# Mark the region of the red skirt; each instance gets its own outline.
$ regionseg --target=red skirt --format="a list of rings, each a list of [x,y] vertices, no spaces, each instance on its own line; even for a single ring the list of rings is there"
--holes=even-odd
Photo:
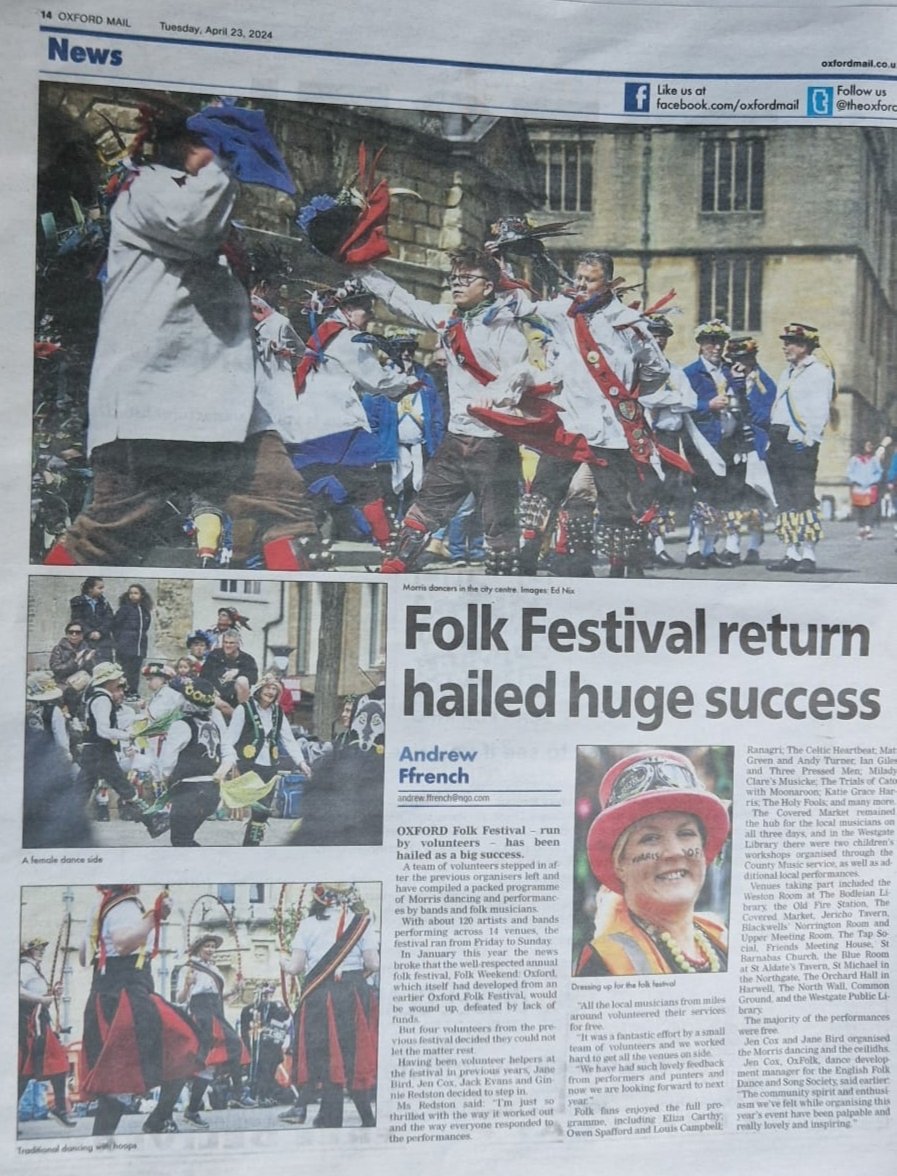
[[[80,1088],[88,1096],[125,1093],[143,1094],[165,1082],[190,1077],[202,1067],[202,1053],[196,1028],[188,1016],[155,994],[148,962],[140,969],[136,968],[136,956],[107,960],[105,974],[96,973],[85,1011]]]
[[[42,1006],[20,1004],[18,1072],[20,1077],[42,1080],[68,1073],[69,1065],[66,1051],[55,1032],[50,1027],[49,1011]]]
[[[365,983],[362,971],[344,973],[341,978],[324,981],[298,1008],[295,1052],[292,1062],[293,1083],[298,1086],[313,1086],[323,1082],[343,1086],[351,1092],[360,1093],[373,1090],[377,1079],[378,1023],[378,1004],[375,990]]]

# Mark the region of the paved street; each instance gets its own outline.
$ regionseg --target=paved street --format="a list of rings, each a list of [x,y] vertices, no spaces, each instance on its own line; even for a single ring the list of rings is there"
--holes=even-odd
[[[137,822],[119,820],[114,818],[107,822],[91,821],[95,848],[139,847],[144,848],[156,846],[171,847],[170,837],[167,832],[155,839],[150,838],[143,825]],[[201,846],[216,847],[238,847],[242,845],[246,819],[220,821],[213,819],[203,823],[195,837]],[[287,845],[293,821],[272,818],[262,847],[267,848]]]
[[[807,580],[842,583],[892,583],[897,581],[897,542],[892,521],[883,522],[875,529],[871,540],[858,541],[856,525],[850,521],[831,521],[824,523],[825,537],[817,547],[818,573],[813,577],[788,573],[775,573],[767,570],[765,564],[779,560],[784,554],[781,543],[769,529],[761,553],[761,564],[757,566],[741,566],[731,569],[709,569],[702,571],[683,568],[686,535],[681,529],[667,542],[668,552],[676,561],[676,567],[651,568],[646,571],[646,578],[702,581],[711,580],[733,581],[760,580],[799,583]],[[433,560],[424,570],[472,576],[484,574],[482,566],[455,568],[442,561]],[[595,575],[600,578],[607,575],[607,564],[596,563]]]
[[[815,579],[830,582],[897,582],[897,560],[893,523],[884,522],[876,529],[872,540],[860,542],[856,540],[856,525],[851,521],[831,521],[824,524],[825,536],[817,551],[819,571]],[[761,551],[763,562],[759,567],[744,566],[729,570],[713,569],[701,571],[678,568],[648,569],[648,578],[680,578],[742,580],[803,580],[803,576],[768,572],[764,565],[779,559],[784,554],[780,543],[768,527],[766,541]],[[339,541],[333,545],[334,570],[364,573],[377,571],[382,555],[372,544]],[[161,567],[195,567],[195,555],[191,548],[156,548],[146,562]],[[433,556],[423,569],[427,573],[474,576],[485,574],[482,565],[455,568],[446,560]],[[685,531],[681,528],[668,542],[668,550],[680,566],[684,559]],[[606,575],[606,564],[596,564],[596,576]]]

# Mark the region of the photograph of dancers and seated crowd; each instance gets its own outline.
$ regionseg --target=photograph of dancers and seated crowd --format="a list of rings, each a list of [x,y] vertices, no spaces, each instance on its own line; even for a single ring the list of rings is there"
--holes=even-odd
[[[376,1123],[381,887],[377,882],[134,884],[23,887],[21,894],[17,1127],[19,1140],[319,1128],[375,1127]]]
[[[31,559],[54,566],[235,568],[587,577],[600,576],[893,582],[897,568],[894,544],[897,409],[889,209],[895,200],[895,132],[839,125],[746,127],[619,124],[176,93],[53,81],[40,85]],[[806,185],[803,176],[836,173],[839,185]]]
[[[382,843],[385,721],[386,589],[384,583],[303,582],[146,576],[137,582],[124,577],[47,575],[30,577],[25,719],[23,846],[70,847],[377,845]]]

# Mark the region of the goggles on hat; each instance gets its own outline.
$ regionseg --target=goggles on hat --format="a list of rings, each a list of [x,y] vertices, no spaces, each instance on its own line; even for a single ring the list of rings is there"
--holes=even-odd
[[[665,759],[643,759],[625,768],[615,779],[604,808],[610,808],[615,805],[652,792],[677,790],[691,792],[700,791],[701,787],[693,772],[684,765],[677,764]]]

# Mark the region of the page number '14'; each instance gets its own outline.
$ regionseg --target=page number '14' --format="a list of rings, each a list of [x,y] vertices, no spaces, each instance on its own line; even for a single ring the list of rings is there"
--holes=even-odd
[[[41,10],[41,19],[46,20],[52,20],[52,11],[48,10]]]

